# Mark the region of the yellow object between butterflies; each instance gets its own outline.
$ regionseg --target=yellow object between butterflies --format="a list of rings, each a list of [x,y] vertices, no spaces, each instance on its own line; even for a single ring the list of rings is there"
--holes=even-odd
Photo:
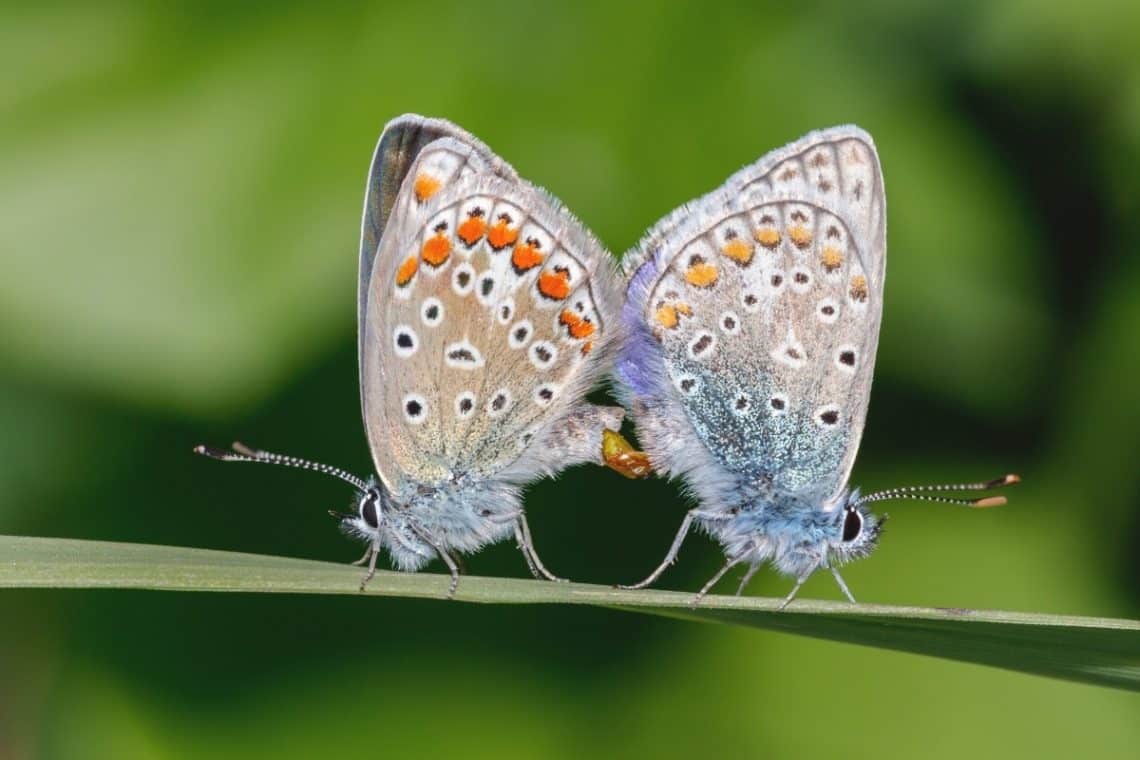
[[[603,458],[607,466],[627,478],[636,479],[647,477],[651,473],[652,469],[648,456],[644,452],[636,450],[634,446],[618,432],[607,429],[603,430],[602,450]]]

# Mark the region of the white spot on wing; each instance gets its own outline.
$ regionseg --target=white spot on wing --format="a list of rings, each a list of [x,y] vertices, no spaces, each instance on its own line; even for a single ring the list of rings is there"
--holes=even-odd
[[[455,413],[458,418],[463,419],[467,419],[474,413],[476,405],[476,395],[471,391],[463,391],[456,396],[455,401]]]
[[[518,349],[524,347],[528,344],[533,335],[533,325],[529,320],[523,319],[511,326],[508,335],[508,344],[511,349]]]
[[[816,308],[816,316],[819,321],[825,324],[833,324],[838,320],[840,308],[839,304],[834,298],[828,297],[818,301]]]
[[[472,266],[468,262],[463,262],[453,270],[452,279],[452,288],[455,293],[460,296],[466,296],[473,290],[475,283],[475,272]]]
[[[848,374],[855,374],[859,356],[856,347],[850,344],[841,346],[835,351],[834,358],[834,363],[837,368]]]
[[[485,365],[485,359],[477,347],[466,339],[448,344],[444,349],[445,362],[448,367],[465,370],[475,370]]]
[[[557,361],[558,350],[554,344],[549,341],[542,340],[536,342],[530,347],[528,355],[533,366],[540,370],[545,370],[550,368]]]
[[[443,320],[445,315],[443,303],[437,297],[429,297],[424,300],[421,306],[421,319],[424,324],[429,327],[437,327]]]
[[[674,378],[674,385],[681,394],[686,395],[690,395],[698,390],[700,386],[700,380],[695,376],[686,374],[682,374]]]
[[[782,393],[775,393],[770,396],[767,405],[769,412],[774,416],[784,416],[788,411],[789,401],[787,395]]]
[[[486,410],[489,417],[494,418],[506,413],[511,408],[512,398],[510,391],[505,387],[497,390],[489,398],[486,406]]]
[[[397,326],[393,331],[393,350],[397,357],[402,358],[408,358],[415,354],[419,346],[418,336],[410,326],[401,324]]]
[[[819,407],[814,414],[814,420],[817,426],[824,429],[836,429],[840,420],[840,408],[834,404],[830,404]]]
[[[796,369],[803,367],[807,360],[807,353],[803,345],[795,336],[793,329],[789,326],[787,336],[784,341],[773,350],[770,355],[775,361]]]
[[[515,308],[513,299],[508,298],[499,303],[495,310],[495,319],[501,325],[508,325],[515,312]]]
[[[697,360],[703,360],[707,359],[714,353],[716,344],[716,337],[711,332],[705,331],[700,331],[688,342],[688,354],[690,358]]]
[[[476,296],[479,301],[486,306],[493,304],[496,298],[496,287],[498,283],[498,278],[496,273],[492,271],[485,271],[479,275],[476,286]]]
[[[409,393],[404,396],[401,402],[401,406],[405,421],[413,425],[417,425],[421,424],[426,420],[428,412],[427,400],[421,395],[413,393]]]
[[[739,334],[741,327],[739,315],[732,311],[726,311],[719,317],[719,326],[722,331],[729,335],[735,335]]]
[[[790,278],[790,286],[794,292],[801,294],[809,292],[812,286],[812,275],[805,267],[796,267],[791,271]]]
[[[557,386],[549,383],[544,383],[537,387],[533,395],[533,399],[536,404],[542,407],[550,406],[557,394]]]

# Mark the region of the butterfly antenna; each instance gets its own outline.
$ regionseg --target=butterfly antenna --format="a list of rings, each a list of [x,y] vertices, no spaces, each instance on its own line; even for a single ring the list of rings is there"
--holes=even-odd
[[[889,489],[864,495],[855,502],[854,506],[888,500],[916,500],[959,505],[974,508],[986,508],[1000,506],[1008,503],[1005,496],[987,496],[971,499],[931,495],[938,492],[987,491],[1012,485],[1020,482],[1020,477],[1015,474],[1008,474],[988,481],[960,484],[947,484],[904,487]]]
[[[221,461],[256,462],[273,464],[319,472],[336,477],[364,492],[370,487],[364,480],[336,467],[299,458],[253,449],[239,442],[234,442],[231,451],[200,445],[193,449],[194,453]]]

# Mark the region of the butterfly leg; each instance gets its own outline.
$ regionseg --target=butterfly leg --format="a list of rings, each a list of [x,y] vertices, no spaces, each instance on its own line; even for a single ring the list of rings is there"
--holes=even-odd
[[[535,578],[558,582],[566,582],[566,579],[553,575],[542,563],[535,550],[529,527],[524,514],[520,511],[515,527],[516,540],[520,550],[524,556],[531,571]]]
[[[620,588],[632,590],[644,588],[652,584],[676,561],[680,548],[688,533],[698,510],[690,510],[684,518],[672,545],[663,561],[648,577],[637,583],[619,586]]]
[[[516,544],[523,556],[533,577],[537,579],[541,579],[541,575],[526,545],[520,526],[517,522],[515,528],[515,534]]]
[[[693,509],[688,512],[683,520],[679,530],[670,549],[662,563],[646,578],[638,583],[626,585],[620,585],[619,588],[633,590],[644,588],[655,582],[676,560],[680,549],[695,519],[726,519],[725,517],[708,513],[698,509]]]
[[[370,543],[367,548],[363,556],[359,559],[350,564],[356,566],[362,566],[366,564],[377,550],[377,545],[373,543]]]
[[[761,563],[757,562],[751,565],[742,578],[736,592],[736,596],[741,596],[746,587],[761,567]]]
[[[460,579],[459,566],[456,560],[447,552],[423,529],[417,525],[409,522],[409,526],[418,538],[429,545],[446,565],[451,575],[451,579],[446,596],[449,600],[454,598]]]
[[[690,609],[698,606],[703,599],[722,578],[726,574],[734,567],[742,562],[752,549],[729,559],[724,565],[701,589],[693,598],[689,604]]]
[[[815,570],[813,570],[798,578],[793,588],[780,604],[777,610],[781,611],[786,608],[795,597],[801,587]]]
[[[368,567],[366,572],[360,583],[360,591],[363,592],[367,584],[375,575],[377,558],[379,554],[379,543],[374,541],[370,546],[367,554],[360,560],[353,564],[360,565],[364,564],[364,560],[368,559]]]
[[[855,599],[842,578],[837,568],[833,566],[830,568],[833,575],[840,588],[849,601],[853,604],[857,603]]]

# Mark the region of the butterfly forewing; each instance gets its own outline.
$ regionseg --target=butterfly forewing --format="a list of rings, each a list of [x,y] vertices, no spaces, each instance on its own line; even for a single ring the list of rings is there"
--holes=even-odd
[[[720,189],[673,214],[651,231],[629,270],[649,266],[657,279],[647,284],[640,317],[664,354],[664,365],[683,411],[705,446],[728,469],[780,492],[825,500],[844,488],[859,441],[866,413],[881,313],[885,249],[885,209],[878,161],[869,135],[849,127],[817,132],[737,173]]]
[[[590,388],[600,368],[599,356],[613,335],[607,316],[615,308],[616,286],[605,252],[553,198],[528,184],[486,171],[456,169],[428,196],[416,189],[420,169],[440,165],[434,143],[425,149],[407,174],[378,254],[369,289],[364,345],[376,348],[360,357],[365,416],[377,470],[392,490],[468,477],[486,477],[504,469]]]
[[[517,181],[518,177],[513,168],[472,135],[448,121],[407,114],[394,119],[387,124],[377,145],[370,167],[362,217],[358,303],[358,323],[363,327],[373,266],[380,242],[404,182],[417,158],[431,144],[432,158],[419,164],[411,186],[414,193],[417,189],[423,197],[414,199],[415,207],[419,207],[430,195],[458,177],[478,173],[493,173],[509,181]],[[360,350],[363,350],[364,330],[359,329]]]

